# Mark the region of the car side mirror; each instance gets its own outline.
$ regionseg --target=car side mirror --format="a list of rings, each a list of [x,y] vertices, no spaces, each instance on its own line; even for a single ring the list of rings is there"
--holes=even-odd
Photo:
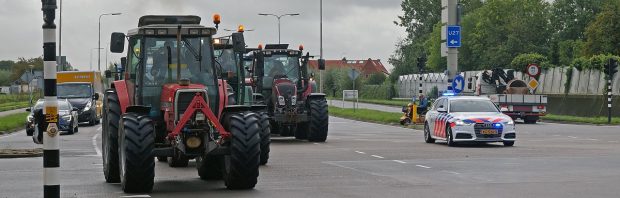
[[[124,33],[116,32],[115,32],[111,34],[110,51],[110,52],[115,53],[122,53],[124,52],[125,40],[126,37]]]
[[[99,97],[99,93],[94,93],[93,98],[94,100],[98,100],[100,96]]]
[[[31,108],[26,108],[25,111],[30,112],[31,112]]]
[[[439,112],[443,113],[447,113],[447,111],[444,107],[440,107],[436,110]]]

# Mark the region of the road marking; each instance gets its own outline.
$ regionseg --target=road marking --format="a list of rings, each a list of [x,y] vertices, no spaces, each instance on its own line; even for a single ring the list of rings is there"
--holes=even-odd
[[[452,174],[459,175],[460,173],[452,171],[445,171]]]
[[[596,141],[600,141],[597,139],[586,139],[584,140]]]
[[[420,165],[415,165],[418,167],[429,169],[431,168],[431,167]]]
[[[392,160],[395,162],[403,164],[406,164],[406,162],[399,160]]]
[[[365,154],[365,152],[357,151],[354,152],[361,154]]]
[[[100,127],[97,128],[97,131],[101,131],[102,129],[101,125]]]
[[[122,196],[120,197],[127,198],[139,198],[152,197],[149,195],[131,195],[129,196]]]
[[[578,137],[572,136],[567,136],[570,138],[574,138],[574,139]]]
[[[319,145],[319,143],[318,143],[314,143],[312,144]]]
[[[370,155],[373,157],[383,159],[384,157],[376,155]]]
[[[98,157],[102,156],[102,152],[101,151],[97,145],[97,138],[100,134],[98,133],[94,135],[92,139],[92,144],[97,154],[97,156],[100,156]]]

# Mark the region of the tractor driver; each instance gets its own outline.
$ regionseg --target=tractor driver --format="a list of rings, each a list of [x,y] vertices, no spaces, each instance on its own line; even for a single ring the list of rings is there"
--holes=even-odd
[[[169,64],[169,60],[174,61],[175,57],[176,50],[174,46],[171,41],[165,41],[164,45],[158,49],[155,53],[154,59],[153,66],[150,72],[150,74],[154,77],[155,81],[159,82],[163,82],[166,78],[166,71],[168,68]],[[170,49],[170,53],[169,55],[168,49]],[[162,83],[158,83],[156,84],[160,84]]]
[[[269,72],[269,76],[275,78],[280,78],[284,76],[286,76],[284,66],[282,62],[277,60],[273,60],[272,65],[274,66],[270,69],[272,70]]]

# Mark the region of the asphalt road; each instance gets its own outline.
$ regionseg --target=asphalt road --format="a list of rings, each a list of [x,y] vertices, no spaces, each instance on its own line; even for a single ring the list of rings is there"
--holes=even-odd
[[[420,131],[397,127],[366,123],[330,117],[330,134],[326,143],[312,143],[283,138],[273,139],[271,158],[267,166],[261,167],[259,181],[255,190],[231,191],[225,189],[223,182],[206,182],[199,179],[193,162],[186,168],[170,168],[164,163],[157,163],[155,187],[152,193],[133,195],[123,194],[119,184],[105,184],[102,172],[101,158],[94,146],[100,147],[99,126],[81,128],[78,134],[61,136],[61,177],[63,197],[120,197],[124,196],[161,197],[369,197],[578,197],[618,197],[620,190],[617,186],[620,181],[620,126],[596,126],[543,123],[532,125],[519,124],[516,147],[504,147],[500,144],[468,145],[457,147],[447,147],[444,143],[426,144]],[[0,197],[42,197],[42,157],[15,159],[0,159]],[[30,138],[23,131],[13,135],[0,137],[0,148],[33,148]]]

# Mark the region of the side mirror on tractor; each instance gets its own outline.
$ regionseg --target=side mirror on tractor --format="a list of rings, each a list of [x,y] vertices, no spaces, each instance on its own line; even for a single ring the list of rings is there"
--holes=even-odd
[[[125,37],[126,37],[124,33],[115,32],[111,34],[110,51],[110,52],[115,53],[123,53],[124,51],[125,41]]]
[[[106,70],[104,71],[105,75],[105,78],[112,78],[112,72],[110,70]]]

